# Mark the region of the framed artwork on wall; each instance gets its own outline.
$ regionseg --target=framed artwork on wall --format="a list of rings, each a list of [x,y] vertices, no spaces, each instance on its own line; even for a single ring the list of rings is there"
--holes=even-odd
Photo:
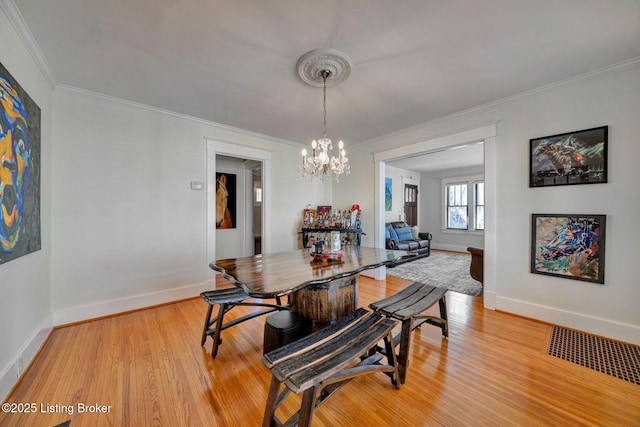
[[[40,176],[41,110],[26,92],[0,62],[0,264],[4,263],[41,249],[40,190]]]
[[[236,180],[236,175],[227,173],[216,173],[216,229],[225,229],[236,228],[236,201],[237,197]]]
[[[606,215],[595,215],[537,214],[532,214],[531,257],[531,273],[548,275],[597,283],[604,284],[605,250],[605,237]]]
[[[530,140],[530,187],[539,187],[563,185],[603,183],[607,183],[607,166],[608,126],[601,127],[537,138]]]
[[[385,211],[391,211],[392,209],[392,178],[385,178]]]

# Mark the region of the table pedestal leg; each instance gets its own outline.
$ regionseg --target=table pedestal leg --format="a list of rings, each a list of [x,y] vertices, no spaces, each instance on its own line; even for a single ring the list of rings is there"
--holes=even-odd
[[[308,322],[310,322],[312,332],[323,328],[327,326],[331,323],[354,312],[357,307],[357,289],[358,275],[342,279],[335,280],[324,284],[316,285],[311,285],[293,293],[290,300],[291,310],[299,314]]]

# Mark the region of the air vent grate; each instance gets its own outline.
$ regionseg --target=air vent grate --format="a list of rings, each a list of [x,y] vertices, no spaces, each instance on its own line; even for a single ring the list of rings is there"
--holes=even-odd
[[[549,346],[548,354],[609,375],[640,385],[640,347],[570,329],[554,326]]]

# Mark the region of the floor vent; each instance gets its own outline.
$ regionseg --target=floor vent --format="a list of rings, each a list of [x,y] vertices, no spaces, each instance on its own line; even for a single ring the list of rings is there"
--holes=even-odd
[[[548,354],[609,375],[640,385],[640,347],[570,329],[554,326],[549,346]]]

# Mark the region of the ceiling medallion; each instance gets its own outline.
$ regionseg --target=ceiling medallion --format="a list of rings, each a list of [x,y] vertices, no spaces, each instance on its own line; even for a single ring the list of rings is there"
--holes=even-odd
[[[330,87],[334,86],[347,79],[350,74],[352,66],[352,62],[348,55],[338,50],[321,48],[310,51],[305,54],[298,60],[296,68],[301,79],[308,84],[317,87],[323,87],[324,83],[321,71],[326,70],[331,74],[326,80],[326,86]]]

